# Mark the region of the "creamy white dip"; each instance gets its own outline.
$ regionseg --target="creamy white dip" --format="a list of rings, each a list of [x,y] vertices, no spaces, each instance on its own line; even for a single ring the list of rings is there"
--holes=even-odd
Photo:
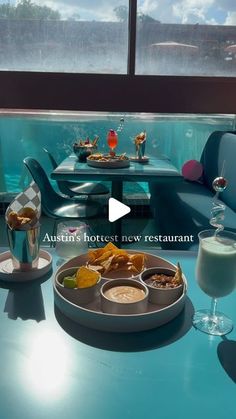
[[[112,287],[105,291],[104,295],[110,300],[121,303],[130,303],[139,301],[145,298],[145,291],[137,287],[131,286],[122,285],[120,286],[116,286]]]

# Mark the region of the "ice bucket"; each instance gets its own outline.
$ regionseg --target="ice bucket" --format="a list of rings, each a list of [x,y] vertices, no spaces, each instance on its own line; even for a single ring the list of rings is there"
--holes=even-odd
[[[40,237],[40,226],[26,230],[14,230],[7,227],[7,233],[9,245],[10,250],[14,269],[22,271],[26,271],[38,268],[39,253]]]

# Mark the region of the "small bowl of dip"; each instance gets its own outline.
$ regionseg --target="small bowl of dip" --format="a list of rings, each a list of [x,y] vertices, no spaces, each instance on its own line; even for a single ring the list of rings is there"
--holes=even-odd
[[[171,269],[162,267],[154,267],[144,270],[140,275],[141,282],[147,286],[149,291],[149,300],[152,304],[163,305],[169,305],[173,303],[182,295],[184,287],[184,282],[182,277],[182,283],[176,283],[174,278],[176,273],[175,269]]]
[[[100,290],[101,298],[101,308],[103,312],[113,314],[137,314],[141,313],[146,312],[148,303],[148,296],[149,292],[147,286],[143,283],[137,280],[131,279],[114,279],[103,284]]]

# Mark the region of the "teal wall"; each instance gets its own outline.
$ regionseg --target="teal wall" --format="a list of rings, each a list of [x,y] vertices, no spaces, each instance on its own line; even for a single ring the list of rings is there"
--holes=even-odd
[[[27,115],[0,115],[0,192],[19,192],[28,182],[28,176],[23,166],[22,159],[28,155],[37,158],[49,174],[51,169],[47,157],[41,148],[47,147],[59,162],[72,152],[72,144],[78,138],[94,137],[99,134],[99,150],[103,152],[107,151],[106,136],[109,129],[115,129],[119,127],[122,114],[98,114],[92,113],[88,114],[80,113],[71,115],[67,113],[63,115],[49,113],[48,115],[38,115],[31,117]],[[133,142],[135,135],[144,130],[147,130],[147,138],[146,155],[157,155],[166,154],[180,170],[185,161],[193,158],[199,159],[204,145],[210,133],[216,130],[234,130],[235,119],[233,115],[169,115],[147,114],[126,114],[124,118],[123,128],[119,135],[119,144],[116,152],[126,152],[128,156],[134,154],[134,147]]]

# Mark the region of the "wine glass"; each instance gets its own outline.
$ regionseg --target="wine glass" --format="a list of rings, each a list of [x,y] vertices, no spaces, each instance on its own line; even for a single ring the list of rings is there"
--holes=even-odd
[[[203,332],[213,335],[224,335],[228,333],[232,330],[233,326],[232,320],[222,313],[217,311],[217,298],[226,296],[232,292],[236,286],[236,234],[228,231],[222,231],[216,234],[216,230],[206,230],[199,233],[199,249],[197,259],[196,272],[196,276],[198,284],[203,291],[212,298],[211,307],[210,309],[196,311],[193,318],[193,325]]]
[[[110,154],[111,156],[115,156],[115,154],[114,150],[117,146],[118,142],[118,136],[115,130],[110,129],[107,136],[107,143],[110,149]]]

